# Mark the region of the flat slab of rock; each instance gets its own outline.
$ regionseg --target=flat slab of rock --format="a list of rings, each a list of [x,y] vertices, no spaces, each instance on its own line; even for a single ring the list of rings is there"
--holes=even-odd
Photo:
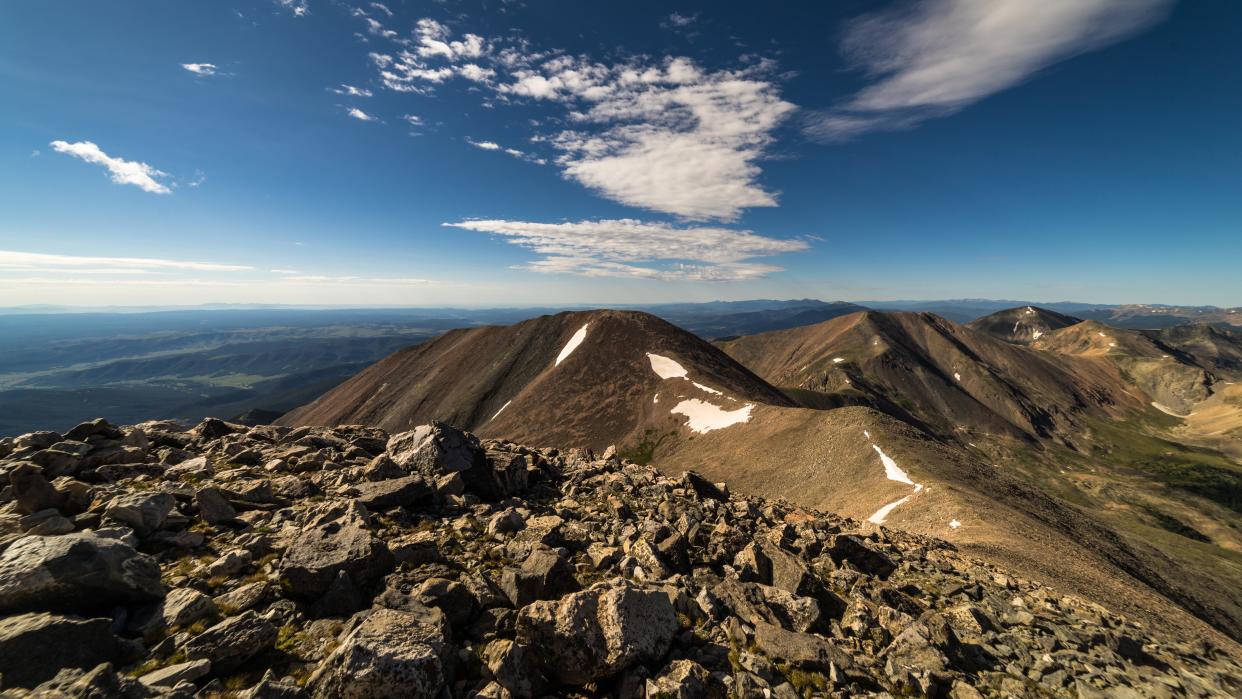
[[[5,687],[31,687],[54,678],[63,668],[91,669],[102,663],[123,664],[138,659],[142,649],[136,644],[122,639],[112,634],[110,618],[83,618],[42,613],[32,613],[5,618],[0,626],[0,674],[3,678]]]
[[[285,554],[280,567],[281,587],[287,596],[304,601],[315,601],[324,595],[334,583],[339,573],[344,573],[357,589],[362,589],[376,582],[394,566],[393,556],[384,543],[366,529],[361,517],[354,514],[346,514],[338,519],[321,524],[306,531],[291,544]]]
[[[222,673],[236,668],[248,660],[271,648],[277,639],[278,631],[271,622],[259,616],[252,610],[228,618],[190,639],[183,648],[186,656],[193,660],[208,659],[217,672]]]
[[[151,601],[163,598],[165,591],[160,579],[160,569],[154,560],[121,541],[83,533],[49,537],[27,536],[12,543],[0,556],[0,611],[65,611],[98,610],[110,612],[113,605]]]

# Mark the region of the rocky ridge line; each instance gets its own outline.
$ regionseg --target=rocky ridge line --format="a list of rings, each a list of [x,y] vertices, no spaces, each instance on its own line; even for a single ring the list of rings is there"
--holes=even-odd
[[[1242,693],[1242,670],[1234,657],[1207,642],[1179,643],[1101,608],[963,556],[945,542],[736,494],[693,473],[672,477],[616,457],[487,441],[438,423],[391,436],[373,428],[246,427],[209,419],[192,428],[160,421],[120,429],[98,419],[62,434],[39,432],[0,440],[0,692],[10,697],[592,697],[844,697],[848,696],[1215,697]]]

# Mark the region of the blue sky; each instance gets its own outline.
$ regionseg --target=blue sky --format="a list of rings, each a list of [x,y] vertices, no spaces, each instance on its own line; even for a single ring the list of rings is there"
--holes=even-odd
[[[82,3],[49,0],[0,4],[0,304],[192,304],[214,302],[417,305],[601,304],[765,297],[843,299],[984,297],[1117,303],[1242,304],[1242,117],[1242,3],[1157,0],[919,0],[887,4],[858,0],[766,6],[733,3],[431,2],[304,0]]]

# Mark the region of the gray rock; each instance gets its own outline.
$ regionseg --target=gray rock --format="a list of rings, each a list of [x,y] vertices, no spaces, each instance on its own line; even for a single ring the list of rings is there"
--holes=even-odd
[[[59,510],[66,497],[54,488],[43,475],[43,469],[32,463],[20,463],[9,471],[9,478],[18,513],[26,515],[49,509]]]
[[[213,669],[218,673],[226,673],[238,667],[247,661],[272,647],[277,637],[277,628],[269,621],[259,616],[253,611],[247,611],[239,615],[230,617],[211,627],[189,640],[183,647],[186,657],[194,660],[205,659],[210,661]]]
[[[145,685],[156,687],[173,687],[182,682],[193,682],[209,674],[211,670],[211,661],[204,659],[200,659],[172,665],[155,670],[140,677],[139,681]]]
[[[308,682],[309,696],[324,699],[380,699],[406,697],[439,698],[447,683],[447,661],[452,651],[448,643],[443,617],[438,611],[433,614],[421,614],[378,608],[371,612],[320,665]]]
[[[482,659],[493,679],[513,696],[518,699],[528,699],[535,696],[537,690],[543,690],[543,683],[532,657],[520,646],[508,639],[499,639],[487,645],[481,655]]]
[[[175,506],[177,501],[172,494],[160,492],[156,493],[137,492],[114,497],[103,513],[106,517],[129,526],[140,536],[147,536],[161,527]]]
[[[340,573],[345,573],[350,582],[359,590],[369,587],[395,566],[394,558],[384,543],[367,530],[360,514],[354,509],[337,519],[312,527],[297,538],[287,549],[280,565],[281,587],[288,597],[305,601],[313,601],[324,595]]]
[[[399,506],[411,507],[432,497],[433,491],[422,476],[414,475],[373,482],[365,482],[355,486],[359,493],[357,501],[370,510],[377,511]]]
[[[679,626],[668,595],[658,592],[641,590],[624,583],[613,588],[595,588],[571,594],[557,601],[536,601],[519,611],[517,623],[517,642],[537,658],[545,675],[562,683],[581,684],[613,675],[639,662],[648,662],[662,658]]]
[[[51,537],[28,536],[13,543],[0,555],[0,612],[33,610],[52,611],[108,610],[114,605],[149,601],[162,598],[165,592],[160,581],[160,570],[156,562],[121,541],[83,533]]]
[[[693,660],[681,659],[672,662],[657,676],[646,681],[646,696],[673,699],[702,699],[708,695],[709,672]]]
[[[725,579],[712,590],[713,596],[750,624],[767,623],[798,632],[804,632],[821,628],[823,616],[818,602],[811,598],[800,597],[776,587],[754,583],[744,583],[734,579]]]
[[[195,500],[198,507],[200,517],[209,524],[219,524],[231,522],[236,518],[236,511],[222,490],[212,487],[199,489],[195,494]]]
[[[141,656],[141,648],[134,643],[118,638],[112,631],[112,621],[108,618],[87,619],[43,613],[32,613],[5,618],[0,627],[0,673],[6,686],[30,687],[52,679],[64,668],[90,669],[102,663],[127,663]]]

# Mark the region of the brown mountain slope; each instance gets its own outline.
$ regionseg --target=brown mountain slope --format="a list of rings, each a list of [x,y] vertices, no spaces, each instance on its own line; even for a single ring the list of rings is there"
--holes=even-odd
[[[602,310],[544,316],[510,326],[493,326],[451,331],[431,341],[396,352],[310,404],[281,417],[281,425],[367,424],[396,432],[433,420],[442,420],[485,436],[499,436],[534,444],[557,444],[597,448],[635,441],[647,423],[670,416],[682,422],[717,419],[724,413],[740,420],[753,404],[792,405],[782,394],[710,344],[654,316],[638,312]],[[661,378],[655,366],[673,378]]]
[[[1024,306],[996,312],[970,322],[966,326],[1013,344],[1027,345],[1052,331],[1080,323],[1080,319],[1055,312],[1050,310],[1032,306]]]
[[[1104,417],[1140,405],[1111,372],[1090,363],[1072,362],[995,339],[989,335],[927,313],[893,313],[863,312],[805,327],[760,334],[719,343],[728,354],[776,386],[799,390],[790,392],[808,404],[820,398],[803,393],[871,396],[871,404],[893,403],[938,434],[955,435],[965,441],[999,435],[1030,440],[1050,438],[1072,445],[1082,416]]]
[[[1143,391],[1152,405],[1163,412],[1178,415],[1189,413],[1194,404],[1209,398],[1215,377],[1203,368],[1192,355],[1163,342],[1157,334],[1115,328],[1093,321],[1085,321],[1048,334],[1032,343],[1032,347],[1045,352],[1074,357],[1115,371],[1121,380]]]

